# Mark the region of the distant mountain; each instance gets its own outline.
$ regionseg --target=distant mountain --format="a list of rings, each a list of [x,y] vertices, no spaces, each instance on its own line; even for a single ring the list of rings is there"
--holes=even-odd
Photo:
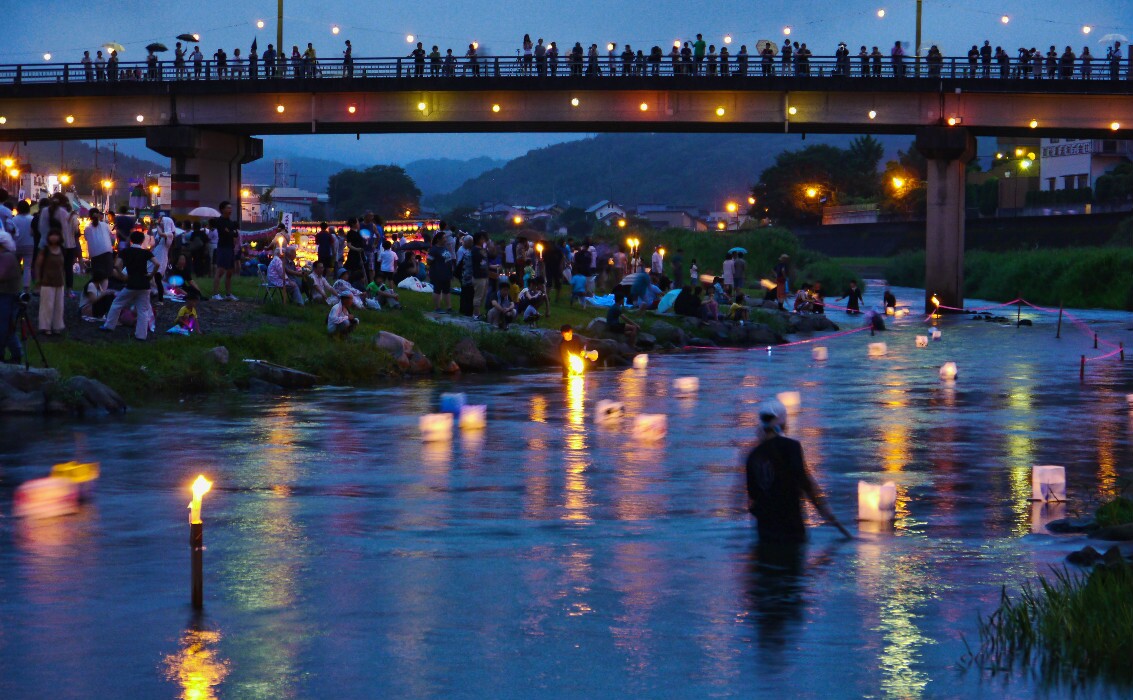
[[[0,141],[0,153],[4,157],[16,157],[33,172],[44,174],[93,170],[95,165],[95,148],[89,143],[78,141],[45,141],[14,144]],[[155,154],[153,159],[146,159],[129,156],[120,151],[115,156],[113,147],[107,147],[103,141],[98,150],[98,168],[103,173],[109,173],[113,166],[118,179],[144,176],[149,173],[167,172],[170,167],[169,160]]]
[[[756,134],[606,134],[538,149],[469,180],[446,195],[433,198],[433,204],[443,211],[460,206],[473,206],[485,202],[504,202],[516,204],[544,204],[554,202],[585,207],[606,198],[629,207],[641,203],[665,203],[696,206],[717,211],[725,200],[746,196],[749,188],[780,152],[817,144],[846,145],[855,137],[844,135],[807,136],[805,141],[797,135]],[[895,157],[897,149],[908,149],[911,136],[878,136],[886,151],[886,159]]]
[[[459,160],[446,158],[417,160],[403,166],[408,175],[413,178],[417,186],[421,190],[423,199],[427,204],[431,198],[454,190],[466,181],[476,177],[489,170],[503,166],[507,161],[484,156],[467,160]]]

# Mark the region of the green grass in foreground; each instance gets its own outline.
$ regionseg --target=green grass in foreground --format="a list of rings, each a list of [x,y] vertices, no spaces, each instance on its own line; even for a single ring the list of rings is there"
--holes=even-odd
[[[373,348],[372,337],[383,330],[411,339],[439,370],[450,363],[454,346],[469,334],[459,327],[429,321],[423,314],[433,310],[432,295],[401,291],[402,310],[389,312],[360,311],[361,325],[353,337],[342,341],[329,338],[324,330],[328,307],[321,305],[294,306],[275,303],[257,304],[261,294],[257,278],[234,278],[233,292],[243,300],[255,300],[248,308],[245,328],[224,334],[211,329],[210,316],[226,302],[202,302],[198,308],[204,333],[189,337],[165,335],[162,328],[145,343],[136,343],[123,331],[89,340],[69,337],[42,344],[49,363],[65,376],[84,375],[108,384],[133,406],[155,399],[227,389],[249,376],[242,359],[261,359],[315,374],[330,384],[359,385],[378,382],[400,374],[391,356]],[[486,329],[473,337],[479,347],[513,364],[535,352],[536,340],[520,332],[501,333]],[[557,329],[565,322],[582,329],[595,317],[605,315],[606,309],[569,306],[569,291],[564,289],[560,301],[551,303],[551,315],[539,323],[542,328]],[[230,363],[220,366],[204,358],[206,350],[222,344],[229,350]],[[634,312],[628,316],[648,329],[660,318]],[[781,325],[778,319],[757,311],[751,320]],[[664,317],[665,322],[681,325],[681,319]],[[31,347],[33,361],[39,358]]]
[[[1026,584],[1014,598],[1004,589],[999,607],[979,625],[980,647],[965,660],[970,664],[991,672],[1007,671],[1017,666],[1031,667],[1040,672],[1044,681],[1051,683],[1099,678],[1126,686],[1133,684],[1133,633],[1133,568],[1127,562],[1097,567],[1087,574],[1073,573],[1065,569],[1055,571],[1052,578],[1040,577],[1037,585]]]

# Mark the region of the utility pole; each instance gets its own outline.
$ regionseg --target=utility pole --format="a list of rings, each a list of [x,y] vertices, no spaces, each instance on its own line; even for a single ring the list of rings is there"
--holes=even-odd
[[[277,5],[277,20],[276,47],[277,55],[283,55],[283,19],[284,15],[283,4],[283,0],[278,0]],[[918,1],[918,8],[919,6],[919,0]]]
[[[917,66],[917,70],[915,74],[919,79],[920,75],[920,34],[921,12],[921,4],[923,0],[917,0],[917,61],[915,61],[915,66]],[[283,0],[280,0],[280,6],[283,6]]]

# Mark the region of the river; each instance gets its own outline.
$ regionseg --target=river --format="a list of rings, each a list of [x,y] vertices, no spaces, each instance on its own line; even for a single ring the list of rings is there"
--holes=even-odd
[[[375,389],[324,388],[292,397],[210,397],[82,422],[12,421],[0,446],[0,514],[10,515],[13,487],[68,459],[95,460],[103,465],[95,499],[74,516],[31,523],[0,517],[0,695],[6,698],[165,697],[658,697],[1033,697],[1039,690],[1026,672],[993,678],[957,670],[966,638],[975,644],[978,612],[991,612],[1001,592],[1057,565],[1080,540],[1043,534],[1040,521],[1054,514],[1028,502],[1032,464],[1066,465],[1069,512],[1087,512],[1131,473],[1130,367],[1114,358],[1089,362],[1085,382],[1079,381],[1079,357],[1105,353],[1068,321],[1056,341],[1053,315],[1027,310],[1033,328],[942,318],[942,340],[917,349],[914,339],[928,327],[921,315],[891,320],[891,331],[830,338],[828,361],[814,361],[809,345],[773,350],[720,350],[650,357],[648,369],[597,370],[569,383],[548,372],[414,382]],[[783,560],[759,549],[745,505],[741,465],[762,402],[782,391],[800,391],[801,406],[789,425],[836,514],[861,535],[850,543],[812,517],[812,540],[801,557]],[[418,440],[417,417],[437,409],[440,392],[455,390],[488,407],[488,430],[436,445]],[[205,499],[205,611],[197,617],[189,609],[188,485],[201,472],[216,483]],[[622,400],[629,414],[666,413],[669,435],[657,443],[635,439],[628,422],[603,428],[593,421],[596,401]],[[899,502],[892,529],[856,522],[858,480],[896,482]],[[1111,342],[1127,339],[1127,313],[1074,312]],[[674,396],[674,377],[699,377],[696,396]],[[937,370],[945,360],[958,363],[958,380],[943,383]],[[882,358],[867,358],[868,342],[888,343]],[[915,290],[896,290],[900,299],[920,299]]]

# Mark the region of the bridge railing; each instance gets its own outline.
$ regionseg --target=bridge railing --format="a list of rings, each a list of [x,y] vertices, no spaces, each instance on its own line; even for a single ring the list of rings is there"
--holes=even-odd
[[[707,79],[752,78],[959,79],[996,81],[1059,80],[1088,81],[1092,83],[1133,81],[1133,56],[1114,61],[1104,58],[1053,63],[1047,59],[1023,61],[1017,58],[989,64],[971,63],[967,57],[942,57],[937,60],[906,58],[898,62],[889,57],[841,58],[818,56],[786,62],[778,55],[768,63],[759,56],[708,57],[700,61],[675,61],[671,55],[624,58],[606,54],[593,59],[584,55],[580,62],[564,54],[553,60],[538,61],[516,56],[445,57],[418,61],[410,57],[319,59],[312,63],[288,60],[269,64],[241,59],[186,61],[182,66],[166,59],[151,65],[146,62],[121,62],[116,65],[63,63],[0,65],[0,85],[32,85],[83,83],[260,80],[387,79],[476,78],[481,77],[546,79],[583,78],[662,78]]]

